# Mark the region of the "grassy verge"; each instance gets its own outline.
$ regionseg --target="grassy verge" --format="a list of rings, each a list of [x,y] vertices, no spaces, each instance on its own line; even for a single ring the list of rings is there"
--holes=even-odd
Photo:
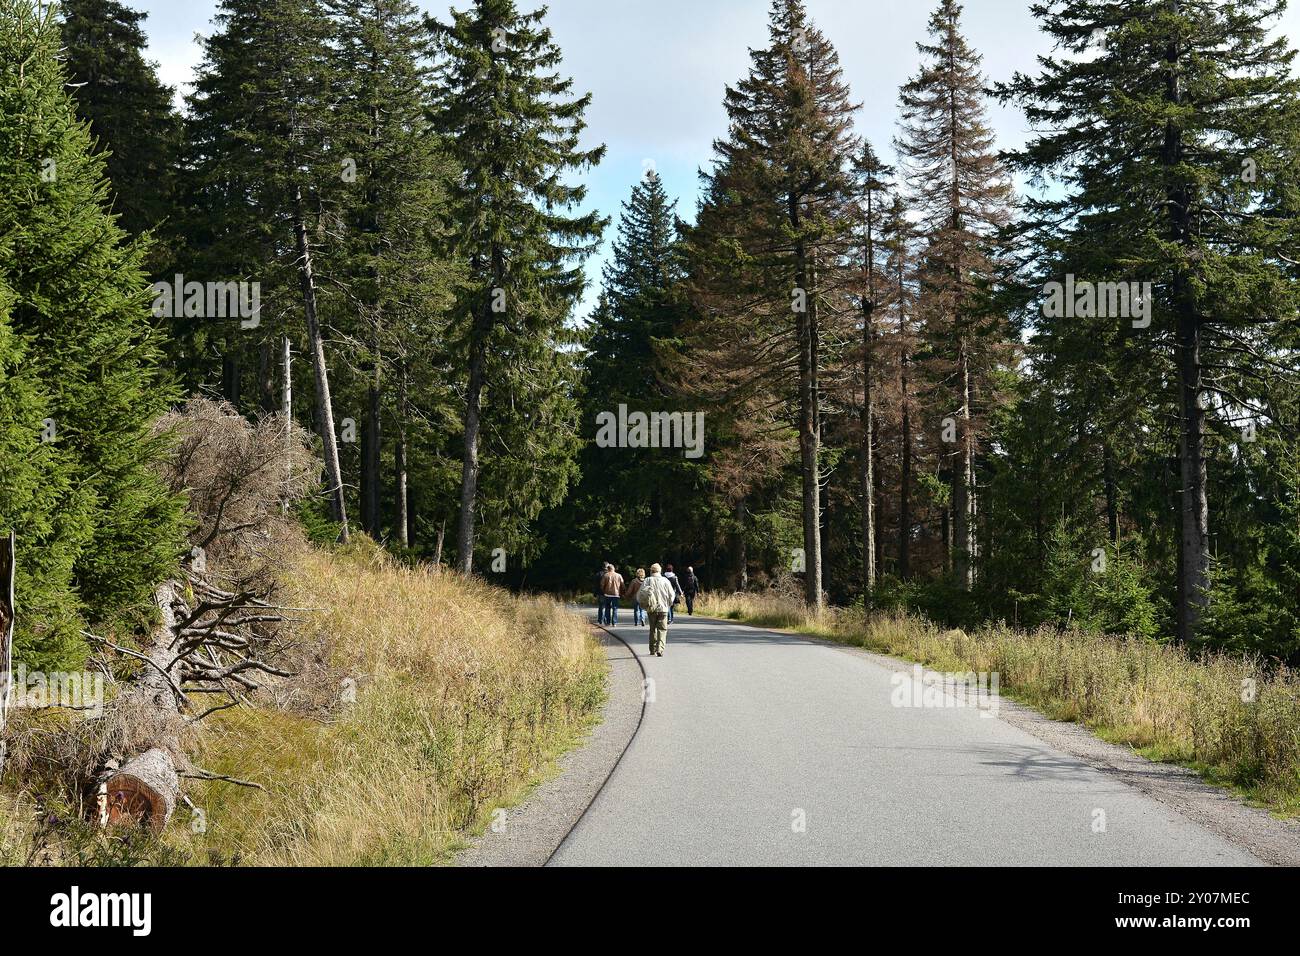
[[[772,595],[706,595],[699,612],[764,627],[785,628],[893,655],[943,671],[998,672],[1002,692],[1054,718],[1082,723],[1105,739],[1130,746],[1152,759],[1188,765],[1212,782],[1233,787],[1244,796],[1284,816],[1300,815],[1300,677],[1288,670],[1265,670],[1257,662],[1223,655],[1195,659],[1177,647],[1150,641],[1044,629],[1028,632],[991,624],[968,634],[903,615],[866,614],[860,610],[833,610],[816,617],[799,602]]]
[[[299,676],[274,689],[262,706],[226,710],[205,721],[192,749],[196,763],[207,770],[258,782],[265,792],[220,782],[188,781],[186,789],[203,818],[181,809],[162,841],[134,852],[70,830],[58,835],[63,844],[47,862],[100,862],[103,854],[120,851],[147,862],[264,865],[424,865],[446,863],[469,836],[487,826],[495,808],[516,801],[553,770],[554,759],[577,742],[597,719],[604,694],[604,657],[582,622],[549,599],[519,598],[483,584],[398,565],[372,549],[341,554],[309,549],[296,556],[285,574],[291,602],[308,609],[297,632]],[[23,862],[32,841],[33,809],[45,798],[8,782],[0,803],[0,862]]]

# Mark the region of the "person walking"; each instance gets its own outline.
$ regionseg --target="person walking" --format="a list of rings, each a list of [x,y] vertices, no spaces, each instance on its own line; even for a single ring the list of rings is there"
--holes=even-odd
[[[681,579],[681,586],[689,616],[693,616],[693,608],[695,601],[700,589],[699,581],[694,572],[692,567],[688,567]]]
[[[669,623],[668,616],[676,593],[671,582],[661,574],[661,566],[656,563],[651,566],[650,573],[638,591],[638,604],[646,609],[650,631],[649,638],[650,654],[663,657],[667,642]]]
[[[634,615],[634,626],[642,626],[645,622],[645,612],[638,600],[637,596],[645,581],[646,575],[645,569],[639,567],[628,585],[625,596],[632,604]]]
[[[674,592],[674,595],[668,611],[668,622],[672,623],[674,619],[674,610],[675,606],[682,598],[683,591],[672,564],[669,564],[664,568],[663,577],[670,582]]]
[[[603,624],[607,626],[618,626],[618,610],[620,597],[625,581],[612,564],[606,563],[605,572],[601,580],[601,605],[604,617]]]

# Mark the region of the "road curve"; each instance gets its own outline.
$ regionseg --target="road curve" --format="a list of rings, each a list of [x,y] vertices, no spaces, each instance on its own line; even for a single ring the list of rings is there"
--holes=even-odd
[[[1168,866],[1259,865],[1256,857],[1136,789],[1000,719],[970,708],[894,707],[894,672],[867,656],[804,637],[680,615],[671,629],[666,657],[649,657],[646,630],[625,624],[615,629],[641,655],[652,689],[640,731],[594,802],[551,859],[551,865],[973,865]]]

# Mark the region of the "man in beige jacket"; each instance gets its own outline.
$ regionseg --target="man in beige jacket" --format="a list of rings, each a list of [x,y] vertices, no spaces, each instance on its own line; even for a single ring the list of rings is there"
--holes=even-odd
[[[661,565],[656,563],[651,566],[649,575],[639,590],[637,596],[638,603],[646,609],[650,631],[649,646],[651,654],[662,657],[666,648],[668,629],[668,613],[676,593],[672,583],[661,575]]]

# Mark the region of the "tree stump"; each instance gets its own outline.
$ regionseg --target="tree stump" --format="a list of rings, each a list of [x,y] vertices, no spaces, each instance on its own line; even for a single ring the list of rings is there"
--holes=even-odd
[[[162,832],[173,813],[180,793],[179,779],[172,758],[166,751],[155,748],[134,757],[113,773],[106,783],[106,815],[108,825],[149,826],[156,832]]]

